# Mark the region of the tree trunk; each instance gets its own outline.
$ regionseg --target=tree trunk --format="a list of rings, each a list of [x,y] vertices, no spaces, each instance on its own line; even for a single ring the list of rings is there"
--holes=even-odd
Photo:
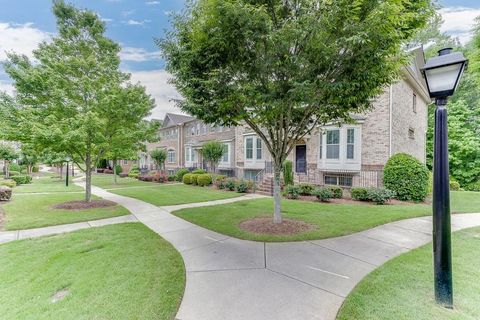
[[[86,180],[86,184],[85,201],[87,202],[91,202],[91,180],[92,172],[91,159],[91,155],[89,154],[86,155],[85,168]]]
[[[63,163],[59,165],[60,175],[60,180],[63,180]]]
[[[116,168],[117,160],[112,160],[113,166],[114,183],[117,184],[117,177]]]
[[[5,175],[6,179],[9,179],[10,177],[9,162],[10,161],[4,161],[5,171]]]
[[[275,163],[274,166],[274,186],[273,190],[274,202],[274,223],[280,223],[282,222],[281,209],[281,184],[280,186],[281,178],[281,166]]]

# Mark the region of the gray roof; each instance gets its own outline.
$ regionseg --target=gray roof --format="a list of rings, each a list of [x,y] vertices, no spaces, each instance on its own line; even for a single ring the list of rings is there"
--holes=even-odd
[[[166,115],[166,119],[167,117],[169,118],[171,122],[169,125],[176,125],[190,121],[195,119],[195,118],[190,116],[178,114],[168,113]]]

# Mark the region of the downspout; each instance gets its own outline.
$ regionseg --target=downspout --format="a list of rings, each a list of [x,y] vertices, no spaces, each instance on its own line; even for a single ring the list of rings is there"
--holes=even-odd
[[[389,157],[393,156],[392,155],[392,130],[393,120],[392,116],[393,112],[393,85],[390,85],[389,88]]]

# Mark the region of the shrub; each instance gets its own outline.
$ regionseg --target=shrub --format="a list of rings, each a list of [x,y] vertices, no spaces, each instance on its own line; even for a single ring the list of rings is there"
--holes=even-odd
[[[391,157],[387,162],[384,169],[384,175],[383,179],[385,187],[395,192],[396,196],[399,200],[410,201],[424,201],[428,193],[429,172],[425,165],[412,156],[404,153],[400,153]]]
[[[191,181],[192,174],[190,173],[186,173],[188,174],[184,174],[182,179],[184,184],[192,184],[192,179]]]
[[[167,174],[158,172],[153,175],[153,179],[152,181],[160,183],[165,183],[168,179]]]
[[[300,194],[304,196],[307,196],[312,195],[313,191],[315,191],[316,188],[315,185],[311,184],[303,183],[298,185],[300,189]]]
[[[192,170],[192,174],[203,174],[207,173],[206,170],[202,169],[197,169],[193,171]]]
[[[367,193],[368,195],[369,200],[374,202],[379,205],[383,205],[384,204],[395,196],[394,192],[390,190],[382,188],[370,188]]]
[[[9,173],[10,177],[15,176],[21,175],[20,174],[20,172],[18,171],[11,171],[10,169]]]
[[[129,174],[128,172],[128,177],[133,178],[137,178],[138,180],[139,174],[140,173],[131,172]]]
[[[317,198],[319,200],[323,202],[327,202],[329,199],[334,198],[334,193],[331,188],[318,188],[313,191],[313,196],[314,194]]]
[[[343,189],[340,187],[335,186],[331,186],[328,188],[332,191],[333,195],[332,198],[339,199],[341,199],[343,196]]]
[[[38,173],[39,171],[39,166],[36,166],[36,165],[32,167],[32,172],[34,173]]]
[[[0,185],[6,186],[12,188],[13,188],[18,184],[13,180],[2,180],[4,181],[0,181]]]
[[[293,167],[292,161],[286,160],[283,165],[283,173],[284,181],[285,185],[294,185]]]
[[[129,173],[139,173],[140,171],[140,167],[139,169],[138,165],[134,165],[130,168]]]
[[[230,191],[234,191],[236,186],[235,179],[229,178],[231,179],[226,179],[225,183],[224,184],[225,189],[226,189]]]
[[[220,175],[216,175],[218,176],[214,177],[214,182],[215,186],[219,189],[225,189],[225,184],[227,180],[226,176]]]
[[[180,182],[182,182],[183,181],[183,177],[184,175],[189,173],[190,172],[189,170],[185,168],[183,168],[179,169],[176,173],[176,180]]]
[[[198,181],[197,179],[200,174],[194,173],[191,174],[191,179],[190,177],[192,185],[198,185]]]
[[[368,188],[361,187],[351,188],[351,196],[353,200],[364,201],[369,201],[369,192]]]
[[[248,190],[248,183],[245,181],[243,180],[241,180],[237,182],[235,188],[236,192],[241,193],[246,193]]]
[[[450,180],[450,190],[453,191],[458,191],[460,190],[460,186],[459,182],[454,180]]]
[[[480,192],[480,180],[474,183],[470,183],[472,184],[467,185],[465,189],[469,191],[473,191]]]
[[[21,172],[22,170],[21,166],[15,163],[11,163],[9,166],[9,169],[10,171]]]
[[[168,177],[168,181],[171,182],[176,181],[176,175],[169,175]]]
[[[6,186],[0,186],[0,201],[9,201],[11,199],[12,195],[12,189]]]
[[[292,185],[290,184],[291,185],[286,185],[284,191],[284,195],[289,199],[298,199],[299,196],[301,191],[299,186]]]
[[[121,172],[122,174],[123,168],[120,164],[116,164],[118,165],[115,165],[115,174],[119,175]]]
[[[24,184],[26,184],[31,183],[32,179],[32,177],[27,175],[18,175],[10,178],[15,181],[17,185]]]
[[[207,174],[199,174],[197,177],[197,184],[202,187],[204,186],[208,186],[208,185],[212,184],[212,177],[211,175],[206,173]]]

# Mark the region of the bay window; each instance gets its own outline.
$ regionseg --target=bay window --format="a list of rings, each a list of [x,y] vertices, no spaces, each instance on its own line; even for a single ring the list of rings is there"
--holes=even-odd
[[[352,160],[354,159],[355,153],[355,131],[353,128],[349,128],[348,130],[347,128],[347,159]]]
[[[339,128],[334,130],[329,130],[327,131],[326,144],[326,149],[327,153],[326,158],[329,159],[339,159],[340,157],[340,132]]]
[[[246,159],[250,159],[249,160],[253,159],[253,137],[249,137],[245,139],[246,143],[245,152]]]
[[[262,159],[262,140],[259,138],[257,138],[256,141],[256,159],[258,160]]]

